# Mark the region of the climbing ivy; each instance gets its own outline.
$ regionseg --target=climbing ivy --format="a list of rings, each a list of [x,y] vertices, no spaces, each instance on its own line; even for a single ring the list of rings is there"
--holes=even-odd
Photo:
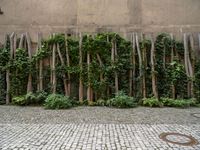
[[[146,54],[145,58],[142,63],[142,70],[139,69],[139,63],[138,52],[135,50],[135,66],[131,63],[132,49],[133,47],[131,42],[123,38],[119,34],[113,33],[101,33],[94,35],[83,35],[82,40],[82,45],[80,46],[79,38],[72,36],[68,36],[61,34],[52,35],[50,38],[42,40],[42,45],[33,56],[30,60],[26,48],[16,49],[15,57],[11,59],[10,56],[10,44],[8,41],[4,47],[0,49],[0,84],[2,88],[0,90],[0,100],[5,101],[6,87],[6,70],[10,69],[11,89],[10,93],[12,97],[25,95],[27,91],[27,84],[29,72],[33,77],[33,92],[37,92],[38,77],[39,69],[38,64],[40,60],[43,60],[43,77],[44,91],[49,94],[52,93],[52,87],[51,76],[52,70],[51,66],[53,45],[55,46],[59,46],[60,52],[63,58],[64,66],[61,61],[57,49],[56,52],[55,61],[56,83],[57,81],[56,92],[59,94],[65,94],[63,79],[64,75],[70,74],[71,78],[67,82],[72,84],[70,96],[78,100],[78,94],[79,78],[83,79],[84,90],[86,91],[87,87],[91,86],[94,97],[95,96],[94,100],[114,98],[115,94],[115,76],[118,75],[118,80],[119,90],[124,91],[127,95],[129,92],[129,86],[130,80],[129,71],[135,67],[135,97],[142,98],[141,90],[142,86],[141,79],[145,76],[145,83],[147,91],[146,97],[153,97],[152,86],[151,55],[151,42],[147,37],[140,41],[139,45],[142,56]],[[184,57],[184,48],[182,42],[171,39],[170,35],[164,33],[157,36],[155,43],[155,60],[156,82],[158,89],[159,97],[171,97],[172,93],[171,86],[175,84],[177,98],[187,98],[187,84],[188,80],[185,71],[183,63]],[[197,98],[199,98],[200,92],[200,83],[199,79],[200,75],[199,60],[195,65],[195,80],[194,78],[195,94]],[[113,43],[116,44],[115,61],[111,60],[112,49]],[[79,63],[79,55],[80,47],[82,51],[83,65],[81,70]],[[66,49],[68,49],[70,66],[67,66],[67,58]],[[88,67],[87,58],[88,53],[90,56],[90,63]],[[173,56],[172,60],[172,49],[175,49]],[[142,73],[140,76],[140,70]]]

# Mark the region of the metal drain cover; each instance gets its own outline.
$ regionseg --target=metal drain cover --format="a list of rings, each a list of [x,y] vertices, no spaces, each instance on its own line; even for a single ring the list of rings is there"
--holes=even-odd
[[[193,137],[188,135],[177,133],[162,133],[162,135],[161,133],[159,137],[161,137],[159,138],[166,142],[168,142],[174,144],[185,146],[190,146],[197,145],[198,143],[198,141]]]

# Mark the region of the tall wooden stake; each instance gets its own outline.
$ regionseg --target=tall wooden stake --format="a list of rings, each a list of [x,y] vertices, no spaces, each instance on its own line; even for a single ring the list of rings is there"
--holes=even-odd
[[[142,78],[142,59],[141,52],[139,44],[139,40],[137,32],[136,35],[136,44],[137,52],[139,59],[139,83],[140,87],[143,86],[142,85],[141,76]],[[141,92],[142,94],[142,89],[143,88],[139,88],[141,89],[140,93]]]
[[[65,42],[66,50],[66,56],[67,66],[69,69],[70,65],[70,61],[69,52],[67,39],[68,37],[66,32],[65,36],[65,40],[66,44]],[[71,78],[70,71],[68,71],[67,75],[68,79],[68,83],[66,84],[68,84],[68,88],[66,89],[68,89],[68,93],[70,96],[71,90]]]
[[[32,49],[30,36],[26,31],[26,37],[28,48],[28,55],[30,62],[32,58],[32,53],[31,55]],[[32,76],[31,72],[29,72],[28,79],[27,89],[27,93],[30,92],[32,92]]]
[[[43,59],[39,60],[39,91],[43,91],[43,60],[41,60]],[[40,51],[42,48],[42,34],[40,33],[38,33],[38,47]]]
[[[154,43],[153,36],[151,36],[151,64],[152,78],[152,86],[154,97],[158,99],[159,97],[158,98],[157,86],[156,81],[155,66],[155,48]]]
[[[54,42],[53,46],[52,57],[52,93],[55,94],[56,92],[56,74],[55,65],[56,61],[55,63],[56,59],[56,45]]]
[[[63,80],[65,92],[65,96],[69,96],[68,90],[67,79],[65,72],[63,75]],[[57,49],[59,56],[62,66],[65,66],[64,60],[60,50],[59,43],[57,43]]]
[[[79,65],[80,69],[79,84],[79,101],[82,102],[83,102],[83,82],[82,75],[83,69],[83,65],[82,50],[82,35],[80,32],[79,37]]]
[[[171,64],[174,60],[174,49],[173,38],[173,34],[169,35],[171,36]],[[174,83],[171,84],[172,92],[172,98],[175,99],[176,99],[176,88],[174,84]]]

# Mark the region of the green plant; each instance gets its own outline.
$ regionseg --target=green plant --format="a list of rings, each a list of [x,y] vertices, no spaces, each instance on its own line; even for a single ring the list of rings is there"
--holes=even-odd
[[[27,93],[25,97],[26,101],[26,105],[32,104],[36,103],[37,99],[35,95],[35,94],[32,93],[32,92],[28,92],[30,93]]]
[[[106,101],[102,99],[100,99],[96,101],[94,105],[97,106],[106,106]]]
[[[136,100],[132,97],[127,96],[123,91],[118,91],[120,92],[116,94],[114,98],[107,100],[106,105],[111,107],[126,108],[132,108],[137,106]]]
[[[155,107],[162,107],[163,106],[162,102],[161,102],[157,99],[154,97],[150,97],[152,98],[147,98],[143,99],[143,104],[144,106]]]
[[[72,103],[71,99],[68,97],[58,94],[53,94],[49,95],[45,101],[45,105],[44,103],[45,108],[50,109],[65,109],[69,108],[73,106]]]
[[[12,98],[12,102],[13,104],[22,106],[26,105],[26,100],[25,96],[17,96]]]
[[[176,100],[169,98],[161,98],[161,100],[165,107],[166,106],[171,107],[175,107],[186,108],[192,106],[196,106],[196,102],[197,103],[195,99],[176,99]]]
[[[47,96],[47,93],[43,91],[39,91],[35,93],[30,92],[26,94],[25,99],[26,97],[26,105],[28,105],[37,104],[35,105],[42,104],[43,103]]]

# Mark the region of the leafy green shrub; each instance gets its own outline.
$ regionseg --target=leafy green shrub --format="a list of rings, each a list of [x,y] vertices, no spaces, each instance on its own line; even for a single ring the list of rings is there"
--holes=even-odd
[[[25,96],[17,96],[12,98],[12,102],[13,104],[22,106],[26,105],[26,100]]]
[[[154,97],[150,98],[143,99],[143,106],[154,107],[162,107],[163,105],[163,103],[159,101],[159,100]]]
[[[47,96],[47,93],[43,91],[41,91],[34,93],[30,92],[26,94],[25,99],[26,97],[26,105],[38,104],[42,104],[45,100]]]
[[[96,101],[94,105],[97,106],[106,106],[106,101],[102,99],[100,99]]]
[[[196,106],[196,100],[194,99],[176,99],[176,100],[169,98],[161,98],[161,100],[164,105],[164,106],[173,107],[177,107],[184,108],[192,106]]]
[[[80,103],[80,105],[87,106],[88,104],[88,100],[82,100],[84,101]]]
[[[126,108],[132,108],[137,106],[136,100],[132,97],[127,96],[123,91],[120,91],[119,93],[115,95],[115,97],[109,100],[107,100],[106,105],[111,107]]]
[[[34,94],[31,92],[30,92],[25,95],[26,105],[32,104],[36,103],[37,99],[35,95],[36,94]]]
[[[74,99],[70,99],[72,106],[79,106],[80,104],[80,102],[79,101]]]
[[[70,98],[59,94],[52,94],[50,95],[49,95],[45,101],[45,105],[44,103],[45,108],[50,109],[65,109],[69,108],[73,106],[72,101]]]
[[[36,94],[36,98],[37,100],[36,99],[37,104],[41,104],[44,103],[44,102],[48,95],[46,92],[42,91],[37,91],[39,92],[36,92],[35,96]]]

